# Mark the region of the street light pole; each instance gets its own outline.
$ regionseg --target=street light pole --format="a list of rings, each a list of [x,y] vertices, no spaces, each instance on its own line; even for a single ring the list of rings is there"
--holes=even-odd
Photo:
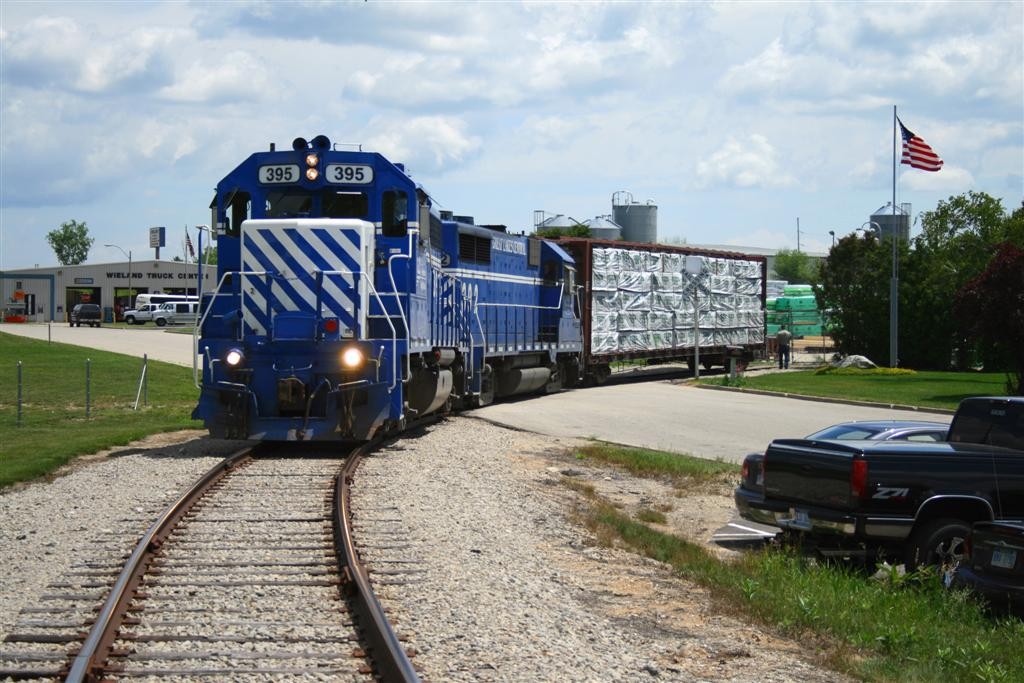
[[[834,249],[835,245],[835,231],[830,229],[829,234],[832,239],[832,246]]]
[[[129,268],[128,273],[129,296],[128,305],[129,309],[134,307],[132,292],[132,254],[131,250],[126,251],[118,245],[112,244],[106,244],[103,246],[118,248],[121,252],[127,256]]]

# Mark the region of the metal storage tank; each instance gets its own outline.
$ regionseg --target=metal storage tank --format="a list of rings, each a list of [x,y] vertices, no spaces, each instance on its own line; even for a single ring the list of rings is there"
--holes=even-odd
[[[643,204],[635,201],[631,193],[627,191],[619,191],[612,194],[613,214],[613,221],[622,227],[621,233],[622,239],[629,242],[650,243],[657,243],[657,206],[650,200]]]
[[[890,202],[875,211],[870,218],[871,222],[877,224],[880,231],[880,238],[889,237],[895,234],[904,242],[909,241],[911,205],[910,203],[904,203],[897,205],[895,215],[893,214],[892,203]]]
[[[622,229],[618,224],[611,220],[611,217],[607,215],[598,216],[583,223],[590,229],[591,237],[595,239],[610,240],[617,240],[621,239]]]
[[[570,228],[575,226],[579,223],[574,219],[562,214],[558,214],[545,219],[539,223],[535,223],[535,227],[539,229],[556,228]]]

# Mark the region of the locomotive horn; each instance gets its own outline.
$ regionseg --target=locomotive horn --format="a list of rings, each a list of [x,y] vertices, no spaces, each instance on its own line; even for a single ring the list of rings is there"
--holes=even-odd
[[[311,142],[313,148],[320,150],[326,150],[330,149],[331,143],[329,139],[326,135],[322,135],[315,136]]]
[[[302,137],[298,137],[293,140],[292,147],[293,145],[293,150],[298,151],[308,149],[308,144],[306,140]]]

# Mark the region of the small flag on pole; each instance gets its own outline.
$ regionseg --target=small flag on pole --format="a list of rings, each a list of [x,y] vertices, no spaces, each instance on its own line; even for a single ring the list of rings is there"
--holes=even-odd
[[[925,141],[908,129],[898,120],[903,142],[901,163],[923,170],[935,172],[940,170],[943,165],[943,161]]]
[[[187,227],[185,231],[186,233],[186,239],[185,237],[186,247],[190,256],[195,260],[195,253],[194,248],[188,233]]]

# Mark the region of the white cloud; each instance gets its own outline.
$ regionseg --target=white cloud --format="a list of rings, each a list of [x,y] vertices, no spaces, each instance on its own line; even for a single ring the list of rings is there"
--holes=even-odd
[[[975,180],[972,174],[963,168],[944,163],[943,168],[936,172],[931,172],[914,169],[903,170],[898,177],[899,187],[904,190],[927,191],[946,191],[956,194],[964,192],[975,187]]]
[[[795,185],[795,178],[781,169],[777,163],[775,150],[764,136],[752,133],[745,141],[730,137],[719,150],[697,163],[696,174],[699,187],[710,187],[722,185],[729,185],[741,188],[764,187],[787,187]]]
[[[267,99],[271,93],[271,79],[263,62],[245,51],[234,51],[224,55],[219,55],[214,59],[195,60],[177,76],[175,82],[160,91],[160,96],[168,100],[193,103],[206,102],[247,101]]]
[[[40,88],[54,85],[86,93],[104,93],[127,88],[143,91],[156,87],[169,78],[170,50],[188,31],[172,28],[145,28],[99,38],[93,32],[69,17],[40,16],[4,36],[5,78],[27,87]]]
[[[481,149],[483,140],[466,132],[466,122],[454,117],[431,116],[391,122],[377,121],[373,128],[380,131],[367,140],[368,148],[381,153],[393,161],[405,163],[413,174],[439,173],[461,165]]]

